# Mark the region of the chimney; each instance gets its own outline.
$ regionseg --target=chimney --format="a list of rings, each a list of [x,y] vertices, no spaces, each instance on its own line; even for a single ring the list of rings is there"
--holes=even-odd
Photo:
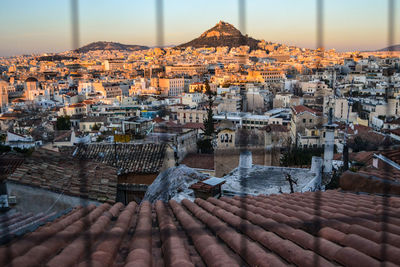
[[[319,157],[313,156],[312,159],[311,169],[311,173],[317,174],[321,173],[321,170],[323,165],[323,161],[321,157]]]
[[[332,168],[333,170],[332,164],[333,160],[334,148],[334,137],[336,124],[333,123],[333,110],[331,107],[329,110],[328,122],[325,126],[325,140],[324,153],[323,170],[324,174],[328,175],[332,173]]]
[[[239,169],[244,170],[250,169],[252,166],[252,153],[250,151],[246,150],[240,153],[239,165]]]

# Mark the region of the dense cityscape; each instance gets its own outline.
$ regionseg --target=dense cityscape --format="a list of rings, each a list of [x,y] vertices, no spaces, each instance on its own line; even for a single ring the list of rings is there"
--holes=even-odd
[[[399,265],[400,235],[400,48],[393,46],[374,51],[339,52],[334,49],[310,49],[255,39],[243,34],[228,22],[220,21],[195,39],[177,46],[153,47],[98,41],[70,51],[4,57],[0,58],[0,179],[0,206],[4,213],[0,218],[0,266],[29,266],[190,266],[282,266],[290,264],[301,266],[352,266]],[[90,241],[84,239],[85,232],[93,235]],[[321,248],[314,247],[314,240],[320,242]],[[63,234],[72,234],[61,241]],[[107,239],[106,233],[116,235]]]

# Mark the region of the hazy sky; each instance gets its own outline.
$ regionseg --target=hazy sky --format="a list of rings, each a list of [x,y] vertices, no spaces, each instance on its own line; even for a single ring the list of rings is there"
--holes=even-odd
[[[69,0],[0,0],[0,56],[45,52],[61,52],[72,48],[71,5]],[[152,46],[156,44],[156,15],[155,0],[79,0],[80,46],[95,41],[113,41],[128,44],[138,44]],[[326,47],[342,51],[353,50],[366,50],[386,47],[388,43],[388,0],[324,0],[324,42]],[[246,33],[255,38],[312,48],[316,48],[316,0],[246,0]],[[179,44],[195,38],[221,20],[231,23],[238,27],[239,19],[238,0],[164,0],[164,36],[165,44]],[[395,11],[396,25],[400,25],[400,1],[397,0]],[[400,44],[399,27],[395,27],[395,43]]]

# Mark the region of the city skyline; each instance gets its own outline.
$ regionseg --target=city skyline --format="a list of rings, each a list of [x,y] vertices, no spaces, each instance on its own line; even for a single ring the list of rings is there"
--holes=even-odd
[[[10,56],[24,54],[61,52],[72,49],[70,1],[21,1],[4,1],[0,19],[0,23],[7,26],[0,29],[1,43],[0,56]],[[78,1],[79,19],[79,47],[98,40],[150,46],[156,46],[156,10],[155,1],[127,1],[123,0],[110,2],[90,0],[86,1]],[[386,1],[366,0],[350,0],[324,1],[324,43],[326,48],[334,48],[339,51],[366,50],[380,49],[388,46],[388,5]],[[316,1],[312,0],[297,1],[285,0],[278,3],[274,1],[248,0],[246,4],[245,14],[246,22],[246,33],[253,38],[308,48],[316,48]],[[172,0],[164,2],[164,45],[177,45],[192,40],[221,20],[228,22],[239,28],[239,19],[238,2],[230,0],[217,1],[202,1],[202,5],[193,5],[192,1]],[[395,26],[394,44],[400,44],[400,37]],[[399,16],[395,16],[395,25],[400,24]],[[400,6],[396,3],[396,12]]]

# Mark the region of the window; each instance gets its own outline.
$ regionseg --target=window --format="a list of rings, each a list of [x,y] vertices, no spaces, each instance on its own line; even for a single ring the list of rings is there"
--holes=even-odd
[[[303,123],[306,123],[306,119],[303,119]]]
[[[312,123],[312,119],[310,119],[309,122]]]

